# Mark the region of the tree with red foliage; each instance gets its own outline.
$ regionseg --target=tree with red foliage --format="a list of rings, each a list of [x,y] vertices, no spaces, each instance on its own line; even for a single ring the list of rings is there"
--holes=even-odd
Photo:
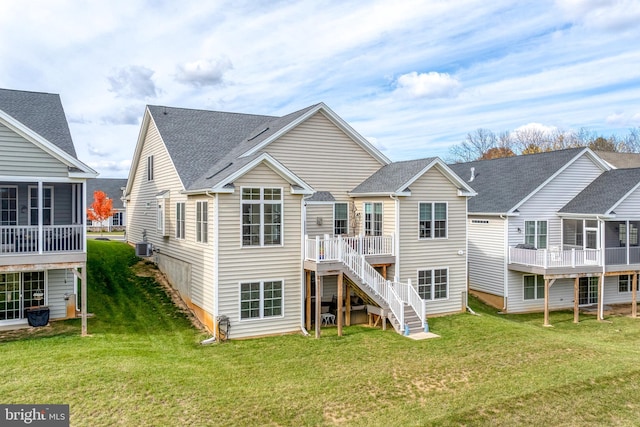
[[[94,192],[94,200],[90,207],[87,211],[88,218],[92,221],[96,221],[100,222],[100,228],[102,233],[102,223],[110,218],[114,214],[113,205],[113,200],[107,197],[107,195],[102,191],[98,190]]]

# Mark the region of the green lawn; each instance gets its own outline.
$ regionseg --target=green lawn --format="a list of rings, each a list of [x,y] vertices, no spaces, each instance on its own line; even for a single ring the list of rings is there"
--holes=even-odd
[[[587,315],[575,326],[571,312],[551,313],[552,328],[542,328],[542,315],[504,316],[472,300],[472,306],[481,316],[466,314],[430,319],[431,330],[442,338],[415,342],[390,331],[349,326],[342,337],[336,337],[336,328],[325,328],[321,340],[297,335],[228,342],[206,346],[198,345],[206,336],[195,330],[151,279],[135,277],[127,267],[137,262],[131,248],[119,242],[89,241],[89,311],[96,315],[88,321],[90,337],[80,338],[80,321],[53,322],[53,326],[19,336],[5,335],[0,346],[3,373],[0,388],[1,403],[69,403],[72,426],[334,425],[493,425],[497,426],[532,425],[638,425],[640,421],[640,320],[612,316],[602,323]]]

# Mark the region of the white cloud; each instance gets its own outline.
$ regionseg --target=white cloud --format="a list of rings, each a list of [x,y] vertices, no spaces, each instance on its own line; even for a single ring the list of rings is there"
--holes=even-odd
[[[637,28],[640,17],[640,2],[635,0],[559,0],[556,3],[573,22],[583,25],[588,28],[610,31],[624,31],[628,29]]]
[[[114,92],[118,97],[133,98],[151,98],[156,97],[159,92],[152,79],[154,71],[148,68],[141,66],[130,66],[117,69],[112,71],[111,75],[107,78],[110,86],[109,91]]]
[[[514,132],[531,132],[538,133],[546,135],[550,135],[557,132],[558,128],[555,126],[550,126],[539,123],[532,122],[521,126],[514,129]]]
[[[640,113],[631,114],[625,113],[615,113],[606,117],[606,123],[610,125],[621,127],[626,127],[628,126],[633,127],[640,126]]]
[[[178,72],[175,78],[180,82],[185,83],[197,87],[218,85],[222,83],[224,75],[227,71],[234,67],[228,57],[222,57],[217,59],[199,60],[178,66]]]
[[[410,73],[401,75],[397,80],[397,90],[401,93],[406,94],[414,98],[453,98],[457,96],[462,89],[461,83],[456,79],[452,77],[447,73],[432,72],[419,74],[415,71]]]

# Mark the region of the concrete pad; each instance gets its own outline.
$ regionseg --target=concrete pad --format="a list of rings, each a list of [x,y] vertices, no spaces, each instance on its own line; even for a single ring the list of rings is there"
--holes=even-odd
[[[435,338],[439,338],[440,336],[431,332],[420,332],[408,335],[408,338],[410,338],[414,340],[421,340]]]

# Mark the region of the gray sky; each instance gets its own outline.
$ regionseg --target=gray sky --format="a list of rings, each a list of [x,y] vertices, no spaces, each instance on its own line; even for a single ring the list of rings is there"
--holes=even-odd
[[[60,93],[80,159],[100,172],[102,177],[126,177],[139,131],[140,121],[147,104],[280,116],[323,101],[393,160],[448,155],[449,147],[462,141],[465,135],[480,127],[502,132],[529,126],[565,130],[585,128],[603,135],[627,135],[629,127],[640,127],[640,2],[631,0],[485,1],[287,1],[121,0],[99,1],[56,0],[0,0],[0,88]]]

